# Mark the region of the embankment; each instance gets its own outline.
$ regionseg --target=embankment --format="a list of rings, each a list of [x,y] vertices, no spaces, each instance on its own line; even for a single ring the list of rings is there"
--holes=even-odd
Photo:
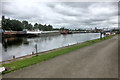
[[[40,62],[43,61],[50,59],[63,54],[71,52],[78,49],[83,48],[83,47],[88,46],[101,41],[104,41],[104,37],[102,40],[98,39],[96,39],[88,41],[78,44],[72,45],[73,46],[69,46],[62,48],[58,48],[60,49],[53,51],[45,53],[47,54],[37,55],[39,56],[34,55],[28,58],[23,58],[20,60],[8,63],[2,65],[2,66],[6,66],[10,68],[8,71],[4,71],[3,74],[13,71],[26,67]],[[111,36],[107,36],[105,39],[105,40],[108,39],[109,39],[113,36],[115,35],[109,35]]]

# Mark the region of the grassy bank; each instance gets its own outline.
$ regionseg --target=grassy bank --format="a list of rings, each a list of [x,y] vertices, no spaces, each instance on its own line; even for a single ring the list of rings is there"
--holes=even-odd
[[[7,64],[3,64],[2,66],[6,66],[10,68],[10,70],[6,71],[3,72],[3,74],[13,71],[26,67],[40,62],[43,61],[50,59],[63,54],[76,50],[89,45],[93,44],[97,42],[103,41],[105,39],[99,40],[101,39],[96,39],[88,41],[87,41],[83,43],[71,46],[69,46],[65,48],[63,48],[59,50],[57,50],[53,52],[51,52],[44,54],[36,56],[31,56],[33,57],[28,58],[13,62]],[[113,36],[115,35],[109,35],[111,36],[107,36],[106,39],[109,39]]]

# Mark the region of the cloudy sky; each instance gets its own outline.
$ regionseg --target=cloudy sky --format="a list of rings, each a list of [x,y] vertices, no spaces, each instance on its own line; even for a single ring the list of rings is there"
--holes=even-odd
[[[26,20],[33,24],[37,22],[37,23],[46,24],[50,24],[57,28],[63,27],[70,28],[94,28],[96,27],[101,28],[105,27],[103,28],[109,27],[107,28],[118,27],[118,3],[116,2],[27,2],[21,1],[23,2],[2,2],[2,15],[3,15],[12,19],[17,19],[23,21],[21,20]]]

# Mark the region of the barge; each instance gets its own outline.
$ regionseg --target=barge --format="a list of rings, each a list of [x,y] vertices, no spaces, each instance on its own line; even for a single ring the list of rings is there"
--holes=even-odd
[[[3,35],[1,36],[6,38],[7,37],[35,37],[40,36],[51,35],[60,34],[60,32],[58,31],[3,31],[2,33]]]

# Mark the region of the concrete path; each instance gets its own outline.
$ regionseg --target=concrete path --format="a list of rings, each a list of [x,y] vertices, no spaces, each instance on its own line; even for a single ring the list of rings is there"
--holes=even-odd
[[[118,76],[118,37],[116,36],[111,39],[100,42],[86,47],[80,49],[69,53],[65,54],[62,55],[46,61],[30,66],[23,69],[12,72],[7,74],[2,77],[5,78],[117,78]]]

